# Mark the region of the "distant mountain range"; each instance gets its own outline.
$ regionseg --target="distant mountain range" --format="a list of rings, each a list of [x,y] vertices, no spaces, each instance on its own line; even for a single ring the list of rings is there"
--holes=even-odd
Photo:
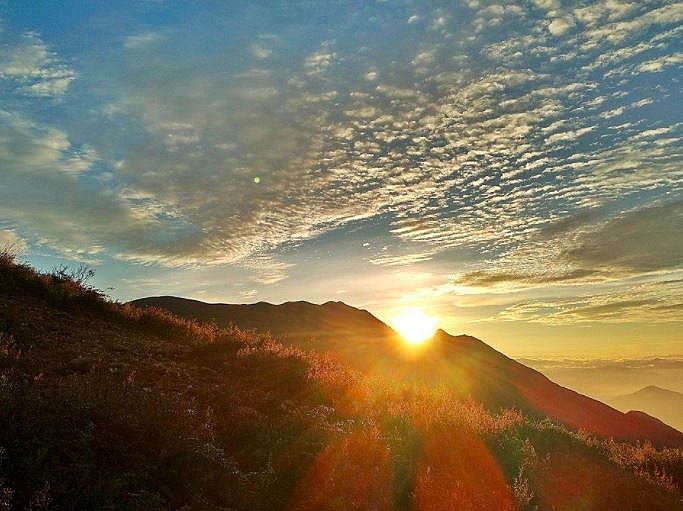
[[[683,430],[683,394],[655,386],[648,386],[633,393],[625,395],[619,396],[609,401],[610,405],[622,411],[638,410],[657,417],[661,419],[666,423],[680,430]]]
[[[514,407],[530,415],[553,418],[573,430],[586,430],[602,437],[623,440],[649,440],[658,445],[683,446],[683,433],[644,413],[635,411],[622,412],[603,403],[556,384],[540,373],[501,354],[480,340],[466,335],[453,336],[440,329],[427,345],[416,350],[407,349],[396,332],[367,311],[358,309],[340,302],[330,302],[320,305],[303,302],[289,302],[279,305],[262,302],[247,305],[213,304],[170,296],[141,298],[132,302],[136,306],[162,308],[184,318],[213,322],[220,326],[235,325],[241,328],[269,332],[283,342],[302,348],[330,353],[358,371],[373,372],[395,378],[425,380],[445,385],[456,390],[464,397],[471,397],[492,410]]]

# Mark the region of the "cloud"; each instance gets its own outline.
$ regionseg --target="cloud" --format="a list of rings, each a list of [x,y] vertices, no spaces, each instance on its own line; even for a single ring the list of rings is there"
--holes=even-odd
[[[79,149],[73,147],[68,138],[67,134],[60,130],[51,127],[41,126],[18,114],[0,110],[0,158],[3,163],[3,172],[10,175],[14,174],[18,175],[31,173],[45,175],[51,173],[60,172],[64,174],[77,174],[87,171],[97,159],[97,155],[93,149],[86,146]]]
[[[495,320],[514,321],[521,321],[551,325],[576,324],[596,322],[605,323],[650,322],[656,323],[673,322],[681,322],[681,308],[683,304],[683,279],[664,281],[651,281],[629,286],[623,284],[601,293],[581,294],[568,298],[551,297],[546,299],[519,302],[509,306],[495,316]]]
[[[683,266],[683,242],[671,233],[683,228],[683,203],[676,202],[629,212],[608,220],[604,220],[605,210],[595,209],[550,224],[543,228],[535,240],[527,247],[518,249],[497,262],[492,268],[480,269],[458,275],[454,280],[458,285],[479,288],[491,288],[502,285],[509,289],[542,287],[563,284],[573,285],[585,283],[597,284],[614,282],[624,278],[650,273],[677,270]]]
[[[0,78],[12,84],[18,92],[29,95],[58,97],[64,94],[72,81],[77,77],[75,71],[61,62],[55,53],[54,54],[37,34],[29,32],[24,34],[16,40],[4,44],[0,49]]]
[[[3,163],[3,171],[0,175],[0,216],[19,228],[25,243],[49,247],[61,254],[79,259],[96,257],[106,249],[113,252],[123,251],[130,257],[137,253],[146,261],[159,257],[168,262],[174,262],[187,255],[189,246],[194,252],[199,240],[194,231],[179,217],[173,217],[169,207],[157,206],[155,212],[148,212],[154,204],[146,204],[141,200],[136,203],[129,193],[120,192],[115,188],[93,189],[92,185],[79,179],[91,172],[99,158],[92,148],[74,146],[65,133],[59,130],[39,125],[24,117],[0,110],[0,159]],[[168,247],[173,243],[173,251],[169,256]]]
[[[666,68],[676,66],[683,63],[683,53],[678,53],[673,55],[667,55],[646,61],[638,65],[638,71],[643,72],[662,72]]]
[[[598,208],[589,208],[583,211],[580,211],[573,215],[564,217],[543,226],[539,234],[544,238],[549,240],[556,239],[558,236],[565,235],[588,225],[593,225],[598,222],[605,213],[604,209]]]
[[[683,201],[667,204],[626,213],[608,222],[595,231],[584,234],[577,245],[566,252],[566,257],[577,264],[594,268],[612,268],[633,273],[648,272],[678,268],[683,266],[683,237],[672,233],[683,232]]]
[[[267,59],[273,54],[273,50],[264,46],[263,44],[256,43],[251,47],[251,51],[254,56],[260,59]]]
[[[124,47],[128,50],[139,50],[148,48],[152,46],[156,46],[164,41],[165,37],[162,33],[152,31],[148,31],[137,34],[126,36],[124,40]]]
[[[555,133],[547,138],[546,141],[550,146],[559,142],[565,142],[569,141],[573,142],[580,137],[592,131],[597,127],[594,126],[588,126],[580,129]]]
[[[281,261],[273,257],[265,254],[252,255],[239,264],[253,274],[253,282],[262,285],[269,285],[276,284],[288,278],[288,271],[295,265]]]
[[[494,286],[498,284],[521,284],[546,286],[555,283],[578,280],[583,281],[589,280],[593,282],[600,278],[604,278],[604,273],[597,270],[587,269],[565,269],[560,271],[549,269],[543,273],[529,273],[520,268],[518,271],[502,271],[498,270],[488,271],[481,270],[468,273],[462,276],[457,279],[457,284],[464,286],[477,287],[487,287]]]
[[[326,71],[333,63],[337,55],[333,52],[330,51],[331,42],[327,42],[322,45],[320,49],[306,57],[304,65],[308,75],[320,75]]]
[[[552,20],[548,25],[548,31],[554,36],[558,37],[562,36],[570,29],[575,25],[572,19],[567,17],[559,17]]]
[[[618,353],[616,359],[605,358],[599,359],[595,358],[587,359],[542,359],[536,358],[516,359],[520,362],[535,368],[543,372],[563,369],[582,370],[589,372],[586,376],[592,379],[597,375],[592,372],[600,372],[603,380],[606,371],[610,371],[615,381],[617,375],[632,382],[637,370],[649,373],[657,373],[661,371],[683,371],[683,360],[678,356],[668,356],[661,358],[621,358]],[[646,373],[645,378],[651,381],[652,375]]]
[[[391,267],[398,266],[411,266],[417,263],[429,261],[433,258],[433,253],[427,252],[422,253],[412,253],[404,255],[382,255],[369,260],[373,264]]]
[[[561,6],[559,0],[534,0],[533,3],[538,7],[544,9],[548,11],[558,10]]]

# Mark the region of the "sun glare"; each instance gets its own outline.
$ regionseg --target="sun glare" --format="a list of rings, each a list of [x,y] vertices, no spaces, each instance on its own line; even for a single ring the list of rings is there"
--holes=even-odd
[[[416,345],[421,344],[433,336],[437,328],[438,322],[438,318],[425,314],[420,308],[410,308],[404,310],[401,314],[393,318],[390,322],[394,329],[400,333],[409,344]]]

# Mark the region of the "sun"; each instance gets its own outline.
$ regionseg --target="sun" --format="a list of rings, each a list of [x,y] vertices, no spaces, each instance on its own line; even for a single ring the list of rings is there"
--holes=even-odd
[[[409,308],[403,310],[401,314],[394,317],[390,322],[391,326],[403,336],[407,343],[414,345],[419,345],[432,337],[437,329],[438,322],[438,318],[425,314],[420,308]]]

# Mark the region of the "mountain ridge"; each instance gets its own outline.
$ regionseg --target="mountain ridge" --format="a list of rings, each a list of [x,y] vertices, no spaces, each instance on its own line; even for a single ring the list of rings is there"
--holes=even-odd
[[[319,305],[308,302],[287,302],[277,305],[261,302],[253,304],[212,304],[177,297],[163,296],[135,300],[129,303],[139,306],[159,307],[185,318],[204,321],[211,320],[220,326],[234,325],[243,328],[267,331],[286,342],[301,348],[328,352],[363,371],[379,371],[406,379],[428,380],[434,383],[445,384],[483,403],[491,410],[513,406],[525,412],[548,416],[577,431],[585,430],[606,438],[625,440],[649,440],[658,445],[683,446],[683,433],[648,415],[624,413],[606,404],[554,383],[541,373],[499,352],[481,340],[467,335],[454,336],[439,328],[430,342],[414,351],[406,351],[397,333],[369,312],[340,302],[327,302]],[[381,368],[377,368],[367,360],[382,360]]]

